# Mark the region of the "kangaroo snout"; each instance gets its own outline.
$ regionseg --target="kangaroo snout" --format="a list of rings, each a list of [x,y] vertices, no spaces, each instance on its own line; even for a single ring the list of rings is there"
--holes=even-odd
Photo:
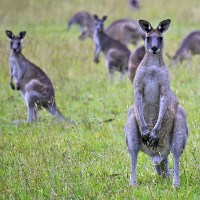
[[[149,50],[150,52],[154,54],[159,53],[160,52],[160,48],[159,50],[156,46],[154,46],[150,49]]]

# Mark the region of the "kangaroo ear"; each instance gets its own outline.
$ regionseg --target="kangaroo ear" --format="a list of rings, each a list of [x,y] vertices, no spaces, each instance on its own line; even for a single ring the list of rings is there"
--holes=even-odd
[[[148,21],[144,20],[139,20],[139,24],[142,30],[146,33],[150,32],[153,28],[152,27],[150,23]]]
[[[107,18],[107,16],[103,16],[102,21],[104,22]]]
[[[96,20],[98,20],[98,16],[97,15],[93,15],[93,18]]]
[[[12,32],[13,31],[7,30],[5,31],[8,38],[11,39],[15,36],[14,35]]]
[[[23,39],[25,37],[26,33],[26,31],[23,31],[18,34],[19,39]]]
[[[162,33],[166,32],[168,30],[171,20],[170,19],[166,19],[166,20],[161,21],[158,26],[157,29],[159,31]]]

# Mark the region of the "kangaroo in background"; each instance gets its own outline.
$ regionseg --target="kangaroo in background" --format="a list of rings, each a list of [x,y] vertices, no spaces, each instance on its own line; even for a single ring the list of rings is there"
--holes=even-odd
[[[180,159],[186,145],[189,130],[187,125],[186,114],[183,107],[180,106],[178,101],[170,86],[170,80],[168,70],[163,58],[163,50],[164,46],[163,33],[167,31],[171,22],[168,18],[167,20],[161,21],[156,29],[153,29],[150,23],[144,20],[139,20],[139,23],[142,29],[146,34],[145,43],[145,55],[136,72],[134,83],[134,105],[130,107],[125,127],[125,137],[131,160],[131,171],[130,184],[136,187],[137,183],[136,168],[138,151],[141,151],[150,156],[155,168],[157,174],[170,179],[170,172],[168,168],[168,155],[172,152],[174,159],[174,173],[173,186],[176,187],[180,186],[179,165]]]
[[[9,58],[10,72],[10,85],[13,90],[15,89],[15,85],[13,83],[13,77],[15,78],[16,84],[16,89],[19,90],[26,101],[28,110],[28,116],[27,121],[31,123],[32,122],[38,121],[38,117],[37,110],[43,107],[52,115],[56,117],[58,121],[63,120],[67,121],[63,116],[56,105],[55,100],[54,88],[50,80],[46,74],[38,67],[25,58],[25,57],[22,53],[22,41],[27,33],[24,31],[20,32],[16,37],[12,32],[13,31],[6,30],[6,34],[10,41],[10,47],[11,53]]]
[[[104,32],[104,21],[108,18],[105,16],[101,19],[99,19],[97,15],[94,15],[95,24],[94,33],[95,50],[94,57],[94,62],[97,63],[99,62],[99,56],[101,51],[102,51],[106,60],[107,67],[109,71],[110,79],[113,80],[114,72],[117,71],[119,72],[119,80],[122,81],[123,74],[128,70],[128,61],[130,53],[129,49],[118,41],[113,39]]]
[[[114,39],[115,39],[126,45],[130,44],[130,43],[136,46],[140,39],[144,39],[145,38],[145,34],[144,33],[137,22],[131,19],[122,19],[115,21],[106,28],[105,33]]]
[[[144,45],[142,46],[141,46],[135,49],[130,55],[128,65],[128,75],[131,82],[133,83],[133,82],[135,75],[137,69],[140,63],[143,59],[145,53],[145,49]]]
[[[128,3],[128,5],[129,9],[133,9],[131,10],[136,9],[140,9],[141,8],[139,0],[129,0]]]
[[[119,41],[125,45],[132,43],[133,45],[137,45],[138,41],[142,38],[143,39],[145,38],[145,34],[142,31],[138,23],[135,21],[131,19],[122,19],[115,21],[111,24],[105,29],[105,33],[114,39]],[[81,33],[79,37],[80,40],[84,40],[88,37],[93,38],[94,30],[94,19],[89,12],[83,11],[82,12],[78,12],[69,20],[68,25],[68,30],[74,24],[75,24],[79,25],[80,29],[80,33]]]
[[[181,64],[183,60],[187,60],[191,61],[193,55],[199,54],[200,56],[200,30],[196,30],[188,34],[183,40],[180,46],[176,52],[177,53],[173,56],[168,55],[170,54],[166,54],[169,59],[171,64],[175,63],[177,64],[180,60]]]
[[[87,37],[91,37],[92,39],[93,35],[94,20],[93,17],[90,15],[91,14],[85,11],[80,11],[82,12],[78,12],[69,20],[68,25],[68,29],[70,29],[70,27],[74,24],[79,25],[80,29],[80,33],[81,33],[79,37],[80,40],[83,40],[87,38]]]

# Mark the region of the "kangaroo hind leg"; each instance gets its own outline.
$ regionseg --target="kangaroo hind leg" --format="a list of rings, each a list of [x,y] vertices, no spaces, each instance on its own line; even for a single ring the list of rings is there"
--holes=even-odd
[[[130,155],[131,161],[131,172],[130,181],[130,185],[135,186],[137,185],[136,166],[137,164],[137,157],[140,147],[141,143],[141,139],[139,136],[139,130],[137,124],[135,115],[134,111],[133,106],[129,109],[128,117],[125,126],[125,138],[128,149]]]
[[[178,187],[180,184],[179,169],[180,159],[186,145],[188,134],[189,131],[187,123],[186,116],[184,109],[179,104],[175,118],[174,128],[173,133],[172,142],[172,146],[171,150],[174,158],[174,174],[173,185],[174,187]]]

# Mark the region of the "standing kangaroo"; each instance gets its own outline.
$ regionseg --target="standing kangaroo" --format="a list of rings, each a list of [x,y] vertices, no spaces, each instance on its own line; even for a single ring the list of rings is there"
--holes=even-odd
[[[200,56],[200,30],[196,30],[187,35],[183,40],[180,46],[176,52],[176,53],[173,57],[168,54],[166,54],[170,60],[171,64],[175,62],[175,63],[182,62],[184,60],[191,60],[193,55],[199,54]]]
[[[130,185],[137,186],[136,168],[138,151],[141,151],[150,156],[155,168],[157,174],[170,179],[170,172],[168,168],[168,155],[172,152],[174,159],[174,173],[173,186],[176,187],[180,186],[179,165],[180,159],[186,145],[189,130],[187,125],[186,114],[183,107],[181,107],[175,95],[170,88],[170,80],[168,70],[163,58],[163,48],[164,46],[163,33],[167,31],[171,21],[168,19],[159,23],[157,28],[153,29],[150,23],[144,20],[139,20],[139,23],[142,29],[146,34],[145,43],[145,53],[144,58],[138,67],[134,81],[134,98],[135,104],[130,107],[125,127],[125,137],[131,160],[131,170]]]
[[[70,29],[71,25],[75,24],[79,25],[80,29],[81,36],[80,34],[79,38],[81,40],[83,40],[87,38],[87,37],[91,37],[92,39],[93,35],[94,20],[93,17],[90,15],[91,14],[85,11],[80,11],[82,12],[78,12],[69,20],[68,25],[68,29]]]
[[[97,15],[94,15],[95,22],[94,35],[95,49],[94,58],[94,62],[98,63],[99,61],[99,56],[101,51],[102,51],[105,57],[107,65],[107,67],[109,71],[110,79],[113,80],[115,70],[119,72],[119,80],[122,81],[123,74],[128,70],[128,61],[130,53],[129,49],[118,41],[113,39],[106,34],[105,35],[104,28],[104,21],[108,18],[105,16],[101,19],[99,19]]]
[[[136,46],[140,39],[144,39],[145,38],[145,34],[144,33],[137,22],[131,19],[121,19],[116,21],[111,24],[106,28],[105,33],[114,39],[115,39],[126,45],[130,44],[130,43]]]
[[[140,63],[143,59],[145,53],[145,49],[144,45],[142,46],[141,46],[135,49],[130,55],[128,65],[128,75],[131,82],[133,83],[133,82],[135,75],[137,69]]]
[[[25,57],[22,53],[22,41],[27,33],[24,31],[20,32],[17,37],[11,32],[13,31],[6,30],[6,34],[10,41],[10,45],[11,53],[9,58],[10,72],[10,85],[13,90],[15,89],[13,82],[13,77],[15,78],[16,84],[16,89],[19,90],[26,101],[28,109],[28,116],[27,121],[31,123],[32,122],[38,121],[37,110],[43,107],[54,116],[56,116],[58,121],[63,120],[67,121],[63,116],[57,107],[55,101],[55,97],[53,85],[48,77],[40,68],[36,66],[28,60]]]

